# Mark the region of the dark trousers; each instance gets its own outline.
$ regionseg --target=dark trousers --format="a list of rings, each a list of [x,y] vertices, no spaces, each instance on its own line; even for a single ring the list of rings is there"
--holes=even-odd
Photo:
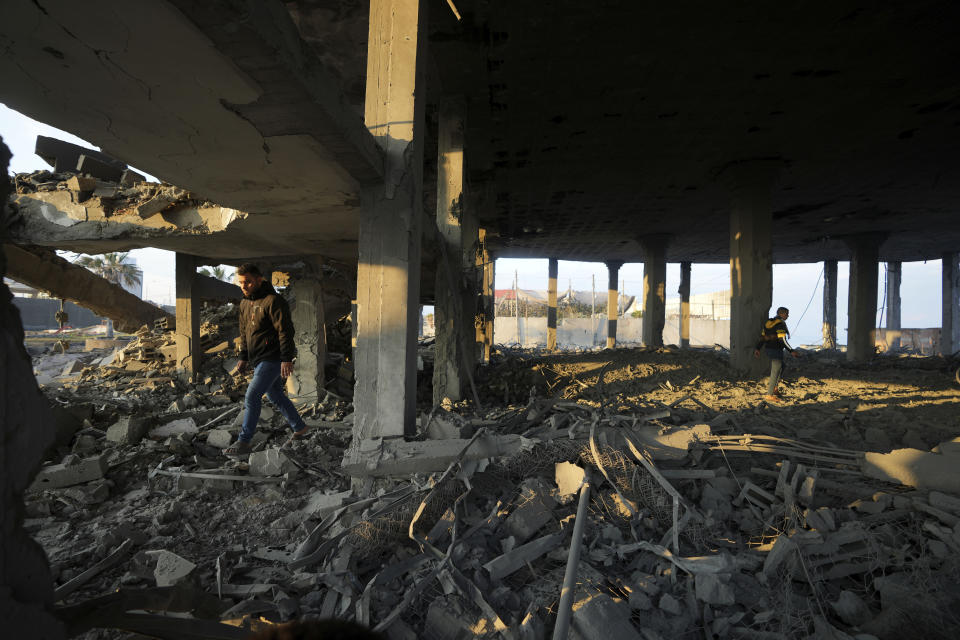
[[[771,363],[771,369],[767,389],[767,395],[773,395],[782,376],[786,364],[784,356],[784,350],[781,348],[772,349],[766,347],[765,352]]]

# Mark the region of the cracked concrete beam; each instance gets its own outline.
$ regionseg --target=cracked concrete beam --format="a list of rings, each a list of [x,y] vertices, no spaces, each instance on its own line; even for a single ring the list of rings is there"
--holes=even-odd
[[[365,184],[381,179],[384,172],[384,155],[357,113],[349,104],[341,84],[303,41],[287,8],[278,0],[226,0],[214,3],[195,0],[169,0],[212,39],[215,46],[258,82],[268,81],[271,86],[282,84],[285,90],[277,95],[263,94],[255,101],[244,104],[223,101],[223,106],[252,124],[266,139],[272,136],[307,133],[323,145],[358,182]]]
[[[204,300],[229,301],[236,301],[243,297],[243,293],[239,286],[211,277],[197,273],[194,283],[194,292],[197,297]]]
[[[7,258],[7,276],[17,281],[47,292],[56,297],[73,301],[91,310],[98,315],[112,319],[118,330],[132,333],[144,324],[151,325],[158,318],[174,319],[171,314],[143,300],[84,268],[73,264],[49,251],[41,249],[30,249],[6,243],[3,248]]]

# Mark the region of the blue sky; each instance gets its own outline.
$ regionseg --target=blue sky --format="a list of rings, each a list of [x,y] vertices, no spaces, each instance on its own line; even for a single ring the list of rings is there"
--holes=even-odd
[[[808,264],[774,265],[773,307],[785,306],[791,309],[790,325],[794,344],[818,344],[821,339],[822,303],[822,263]],[[941,275],[940,260],[925,262],[904,263],[901,289],[902,307],[902,326],[906,328],[939,327],[941,322]],[[0,103],[0,136],[12,151],[11,172],[26,172],[50,167],[33,153],[36,135],[48,135],[87,146],[96,147],[69,133],[32,120]],[[174,282],[174,261],[172,252],[155,249],[142,249],[130,252],[144,272],[144,297],[165,304],[173,304]],[[514,272],[518,275],[520,288],[547,289],[547,260],[501,259],[496,262],[496,288],[507,288],[513,286]],[[597,289],[602,292],[606,285],[607,273],[604,264],[560,261],[558,287],[564,290],[569,284],[576,290],[590,291],[592,275],[596,277]],[[728,265],[694,264],[692,268],[691,293],[706,293],[730,288]],[[841,262],[838,268],[838,341],[846,343],[846,316],[849,263]],[[641,295],[643,268],[639,262],[623,265],[619,273],[629,295]],[[667,296],[676,297],[679,284],[679,264],[669,264],[667,272]],[[883,305],[884,267],[881,263],[878,287],[878,319]]]

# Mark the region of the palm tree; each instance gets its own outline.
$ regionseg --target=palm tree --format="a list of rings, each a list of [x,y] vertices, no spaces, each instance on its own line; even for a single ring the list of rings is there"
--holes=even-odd
[[[141,283],[142,273],[134,263],[127,262],[129,252],[121,253],[108,253],[97,256],[81,255],[74,262],[79,265],[87,268],[112,283],[122,286],[133,286]]]
[[[142,273],[134,263],[127,262],[130,252],[102,254],[98,256],[81,255],[73,262],[88,269],[112,283],[121,286],[134,286],[140,284],[142,280]],[[113,338],[113,325],[112,320],[107,318],[107,332],[106,337]]]
[[[205,267],[198,270],[199,273],[205,276],[215,278],[224,281],[229,281],[230,276],[221,264],[210,269]]]

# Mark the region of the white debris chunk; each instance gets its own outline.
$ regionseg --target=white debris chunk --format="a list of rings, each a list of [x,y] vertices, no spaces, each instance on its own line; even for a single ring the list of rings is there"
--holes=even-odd
[[[194,434],[198,432],[199,428],[191,417],[175,420],[154,428],[149,431],[149,435],[153,437],[161,437],[165,438],[171,436],[183,433],[188,434]]]

